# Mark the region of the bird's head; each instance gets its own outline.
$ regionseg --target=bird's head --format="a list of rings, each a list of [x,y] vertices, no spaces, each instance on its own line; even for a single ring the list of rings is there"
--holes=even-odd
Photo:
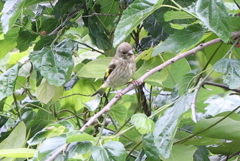
[[[124,42],[120,44],[117,49],[116,54],[117,57],[125,59],[129,59],[133,57],[134,55],[133,50],[132,52],[132,47],[129,43],[125,42]]]

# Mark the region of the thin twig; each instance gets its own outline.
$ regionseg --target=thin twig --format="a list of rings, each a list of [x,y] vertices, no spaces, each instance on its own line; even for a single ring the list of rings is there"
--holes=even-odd
[[[231,89],[226,85],[213,82],[207,81],[206,81],[202,83],[204,84],[202,85],[207,85],[216,86],[224,89],[229,90],[240,93],[240,89]]]
[[[115,14],[101,13],[93,13],[89,15],[85,15],[81,17],[91,17],[96,15],[97,16],[114,16],[112,17],[117,16],[121,15],[119,14]]]

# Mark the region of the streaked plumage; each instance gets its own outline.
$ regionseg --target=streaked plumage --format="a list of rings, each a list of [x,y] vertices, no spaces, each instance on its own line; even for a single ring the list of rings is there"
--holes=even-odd
[[[105,73],[104,80],[104,82],[98,90],[93,94],[90,96],[94,96],[98,94],[103,95],[107,87],[115,88],[118,87],[125,85],[132,77],[133,76],[136,69],[135,57],[133,53],[132,48],[130,44],[126,42],[122,42],[118,47],[116,51],[116,53],[114,57],[111,61]]]

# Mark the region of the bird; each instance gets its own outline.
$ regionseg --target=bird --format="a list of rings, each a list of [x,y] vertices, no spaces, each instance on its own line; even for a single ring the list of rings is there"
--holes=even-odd
[[[136,70],[136,67],[135,56],[132,50],[132,46],[128,43],[127,42],[123,42],[117,47],[115,56],[114,56],[106,70],[103,80],[104,80],[103,83],[97,91],[90,96],[94,96],[98,94],[101,96],[103,96],[105,92],[105,90],[109,87],[115,89],[118,87],[125,85],[133,76]]]

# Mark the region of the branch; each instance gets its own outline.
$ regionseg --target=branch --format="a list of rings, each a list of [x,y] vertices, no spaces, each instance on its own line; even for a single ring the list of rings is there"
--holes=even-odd
[[[207,81],[203,82],[203,85],[207,84],[206,85],[216,86],[222,88],[226,90],[230,90],[235,92],[240,93],[240,89],[231,89],[226,85],[221,84]]]
[[[187,56],[195,54],[198,51],[208,46],[221,42],[221,38],[217,38],[210,41],[200,44],[196,47],[186,52],[180,54],[172,58],[160,65],[150,70],[137,80],[139,82],[143,82],[146,78],[155,73],[162,70],[162,69],[175,62]],[[87,123],[80,129],[81,132],[85,131],[87,127],[88,127],[99,117],[104,113],[110,111],[111,107],[112,106],[121,98],[116,96],[118,95],[116,95],[105,107],[89,119]],[[133,84],[129,84],[126,88],[124,88],[121,92],[123,95],[134,88],[134,86]],[[240,31],[236,31],[238,32],[233,32],[231,35],[231,37],[236,37],[240,36]],[[51,161],[55,158],[51,157],[53,159],[49,160],[49,159],[46,161]],[[64,150],[63,148],[62,150]],[[55,155],[56,153],[53,155]]]
[[[84,4],[83,4],[79,6],[76,10],[69,14],[67,18],[66,18],[62,24],[61,24],[55,29],[50,33],[49,32],[48,36],[51,36],[57,33],[58,33],[58,31],[62,29],[70,19],[74,17],[81,9],[84,9],[82,8],[86,5]]]

